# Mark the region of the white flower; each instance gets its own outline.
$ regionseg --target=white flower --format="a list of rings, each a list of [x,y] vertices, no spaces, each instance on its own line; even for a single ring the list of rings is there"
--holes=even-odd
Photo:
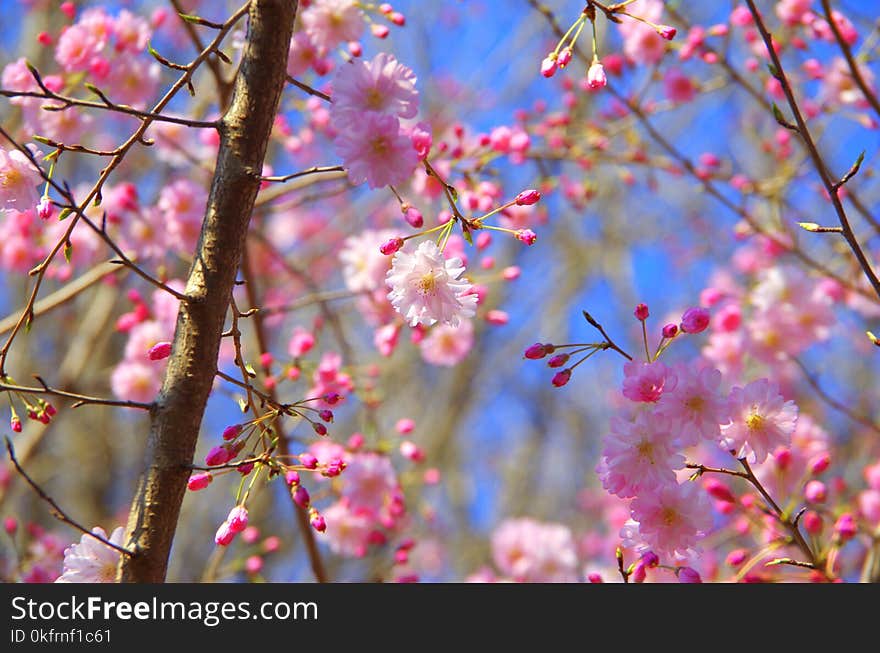
[[[60,583],[110,583],[115,581],[117,567],[121,553],[93,537],[84,534],[79,543],[71,545],[65,549],[64,554],[63,573],[55,582]],[[117,527],[113,532],[109,540],[115,544],[122,546],[124,531],[123,527]],[[106,532],[101,527],[94,527],[91,532],[107,540]]]
[[[402,250],[396,253],[387,276],[387,283],[391,288],[388,297],[395,309],[413,326],[420,324],[430,326],[437,322],[458,326],[462,318],[472,317],[476,311],[477,296],[471,293],[472,285],[465,279],[458,279],[465,269],[460,258],[444,259],[443,253],[433,241],[428,240],[421,243],[413,254]]]

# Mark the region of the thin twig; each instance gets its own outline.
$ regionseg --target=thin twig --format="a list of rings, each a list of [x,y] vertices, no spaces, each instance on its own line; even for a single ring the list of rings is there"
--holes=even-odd
[[[17,461],[11,441],[8,437],[5,438],[6,447],[10,458],[17,471],[27,482],[40,498],[47,502],[51,506],[53,516],[83,533],[95,539],[125,555],[131,557],[134,553],[123,547],[112,542],[108,539],[98,535],[87,529],[67,515],[65,511],[28,475]]]

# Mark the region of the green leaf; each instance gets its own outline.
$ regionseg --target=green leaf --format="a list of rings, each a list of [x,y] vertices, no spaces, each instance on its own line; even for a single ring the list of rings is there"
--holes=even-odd
[[[247,363],[244,367],[250,377],[254,378],[257,376],[255,371],[251,364]]]
[[[72,250],[72,244],[69,242],[64,245],[64,256],[67,263],[69,264],[71,260]]]
[[[68,207],[66,207],[60,212],[58,220],[61,221],[65,220],[68,217],[73,213],[73,210]]]

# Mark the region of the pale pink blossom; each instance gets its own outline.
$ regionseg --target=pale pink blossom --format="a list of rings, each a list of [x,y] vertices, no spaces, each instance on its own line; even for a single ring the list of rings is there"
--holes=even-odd
[[[23,212],[36,208],[40,197],[37,187],[42,180],[38,170],[31,162],[25,154],[15,149],[10,151],[0,148],[0,212],[11,211]]]
[[[362,511],[369,515],[375,520],[391,517],[389,510],[400,497],[400,486],[390,458],[384,455],[370,452],[350,454],[346,460],[347,466],[342,476],[342,495],[353,510]]]
[[[697,363],[689,366],[679,364],[673,368],[678,380],[675,389],[663,394],[657,405],[657,414],[670,420],[681,445],[690,447],[703,439],[716,440],[720,437],[720,425],[728,421],[726,399],[720,394],[721,372],[711,367],[702,367]]]
[[[346,501],[341,500],[322,511],[326,526],[324,536],[331,550],[335,553],[342,556],[359,558],[366,555],[370,542],[370,536],[374,529],[373,520],[366,514],[353,509]]]
[[[329,60],[324,58],[324,54],[315,46],[307,32],[299,31],[294,34],[290,44],[287,67],[287,73],[293,77],[297,77],[311,68],[318,74],[322,74],[328,71],[331,64]]]
[[[669,422],[646,411],[640,411],[632,421],[612,416],[610,433],[603,439],[602,457],[596,470],[606,490],[622,498],[629,498],[645,492],[653,492],[662,486],[677,482],[674,470],[684,468],[685,458],[677,452],[677,443]]]
[[[457,327],[446,324],[438,324],[431,328],[430,332],[419,344],[422,357],[425,361],[433,365],[451,367],[456,365],[464,359],[472,349],[474,342],[474,330],[471,320],[466,319],[461,321]]]
[[[346,287],[353,292],[371,292],[384,288],[386,275],[391,266],[391,259],[380,251],[380,245],[398,235],[392,230],[383,230],[379,231],[367,230],[358,234],[347,237],[340,252],[339,257],[343,267],[342,272]]]
[[[114,368],[110,381],[113,394],[120,399],[145,403],[149,403],[154,400],[161,386],[163,374],[163,368],[149,361],[136,361],[124,360]]]
[[[622,391],[623,395],[633,401],[655,403],[659,400],[664,391],[669,391],[675,388],[677,380],[672,371],[662,361],[656,361],[652,363],[643,363],[639,361],[629,361],[624,366],[624,378]]]
[[[56,579],[55,583],[110,583],[115,582],[117,568],[121,553],[93,537],[83,534],[78,544],[72,544],[64,550],[64,558],[62,575]],[[124,531],[123,527],[117,527],[109,538],[101,527],[94,527],[91,532],[119,546],[123,543]]]
[[[569,529],[561,524],[538,522],[528,518],[506,520],[492,534],[492,548],[494,561],[499,570],[517,582],[576,582],[578,578],[578,560],[574,539]]]
[[[857,84],[848,64],[843,57],[835,57],[831,62],[823,78],[821,96],[824,101],[842,105],[857,105],[866,103],[865,96]],[[857,67],[868,89],[873,90],[875,77],[871,69],[865,64],[857,62]]]
[[[333,80],[333,102],[331,106],[331,118],[336,129],[343,129],[362,119],[363,114],[367,112],[376,112],[397,116],[401,118],[414,118],[418,112],[419,100],[418,92],[415,87],[416,77],[412,70],[399,62],[393,55],[384,52],[376,55],[371,61],[355,60],[348,64],[339,67]]]
[[[364,28],[364,16],[354,0],[314,0],[301,14],[302,24],[316,46],[324,50],[330,50],[338,44],[358,40],[363,32]]]
[[[169,240],[178,251],[188,254],[193,252],[197,243],[207,202],[207,193],[203,187],[187,179],[178,179],[161,190],[157,206],[166,220]]]
[[[105,44],[95,32],[78,23],[66,28],[59,37],[56,45],[55,56],[56,61],[67,71],[87,71],[92,61],[100,52]]]
[[[401,128],[398,119],[394,116],[372,112],[362,115],[358,121],[350,121],[334,138],[334,149],[342,159],[352,184],[361,184],[365,182],[373,189],[391,185],[398,185],[409,179],[418,163],[418,157],[411,140]]]
[[[676,558],[690,555],[712,526],[711,506],[707,495],[698,484],[687,482],[682,484],[674,484],[663,486],[656,491],[640,495],[633,500],[631,506],[633,520],[638,523],[637,531],[638,537],[647,548],[661,556]]]
[[[133,54],[137,54],[143,51],[146,47],[151,35],[151,30],[147,21],[143,18],[123,8],[113,22],[113,29],[115,36],[115,48],[117,52],[127,52]]]
[[[790,400],[786,401],[781,395],[777,384],[766,379],[761,379],[740,387],[733,387],[729,399],[729,412],[732,422],[722,427],[721,445],[738,458],[744,458],[753,463],[761,463],[777,447],[789,447],[796,424],[798,412],[797,406]]]
[[[413,326],[420,324],[430,326],[438,322],[456,326],[465,318],[475,315],[477,296],[471,293],[472,285],[465,279],[459,279],[465,270],[460,257],[444,258],[443,253],[433,241],[425,240],[412,253],[402,250],[396,253],[387,276],[387,283],[391,290],[388,295],[394,308]]]

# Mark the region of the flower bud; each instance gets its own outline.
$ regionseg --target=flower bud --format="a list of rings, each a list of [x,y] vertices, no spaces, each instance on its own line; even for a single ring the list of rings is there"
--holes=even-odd
[[[380,252],[385,255],[391,255],[400,250],[404,245],[403,239],[399,237],[395,237],[390,239],[384,243],[380,247]]]
[[[196,491],[204,489],[212,482],[213,478],[212,474],[209,472],[201,472],[192,474],[188,481],[187,487],[191,491]]]

